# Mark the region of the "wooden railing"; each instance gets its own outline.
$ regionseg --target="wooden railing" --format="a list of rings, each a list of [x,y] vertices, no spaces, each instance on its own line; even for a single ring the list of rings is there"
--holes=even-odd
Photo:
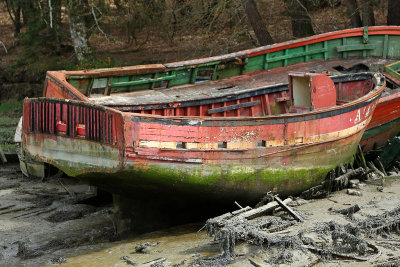
[[[80,138],[107,144],[112,144],[116,143],[116,126],[113,112],[101,106],[95,106],[82,102],[59,99],[43,98],[37,98],[35,99],[26,99],[24,102],[24,129],[28,132],[58,135]]]

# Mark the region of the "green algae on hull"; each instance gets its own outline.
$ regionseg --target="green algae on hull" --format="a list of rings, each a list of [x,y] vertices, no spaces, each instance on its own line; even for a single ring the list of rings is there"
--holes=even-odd
[[[298,169],[292,168],[276,170],[266,169],[251,172],[233,173],[222,173],[220,168],[213,166],[202,166],[201,169],[207,169],[207,174],[201,175],[196,169],[191,175],[189,170],[192,166],[177,166],[173,164],[166,166],[149,164],[145,170],[139,170],[133,166],[131,170],[120,171],[111,174],[97,173],[89,173],[84,175],[80,175],[79,178],[87,181],[103,189],[121,193],[141,194],[168,195],[169,193],[208,198],[212,198],[228,200],[257,200],[269,191],[272,191],[284,195],[297,194],[305,190],[322,182],[333,166],[327,167],[316,167],[308,169]],[[174,168],[182,171],[170,170]]]

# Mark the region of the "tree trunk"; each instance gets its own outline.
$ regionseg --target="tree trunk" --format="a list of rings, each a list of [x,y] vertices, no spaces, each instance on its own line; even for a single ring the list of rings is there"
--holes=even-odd
[[[374,17],[373,8],[371,3],[370,0],[362,0],[361,2],[362,18],[362,22],[363,26],[373,26],[375,25],[375,21]]]
[[[114,0],[114,2],[113,0],[114,4],[119,11],[122,7],[121,2],[121,1],[122,0]]]
[[[242,4],[245,10],[248,19],[253,29],[257,39],[260,45],[262,45],[262,46],[274,43],[274,42],[271,36],[264,25],[260,14],[257,8],[256,4],[254,0],[242,0]]]
[[[35,11],[34,1],[21,1],[20,4],[23,17],[23,23],[25,27],[29,23],[30,21],[31,16],[33,21],[34,20],[36,9]]]
[[[356,0],[346,0],[347,9],[350,16],[351,27],[354,28],[361,27],[362,25],[362,23],[359,10],[358,5]]]
[[[67,6],[67,10],[69,23],[70,33],[74,48],[75,53],[79,62],[85,61],[84,60],[92,57],[92,51],[89,45],[88,40],[88,32],[86,26],[85,19],[85,15],[84,10],[85,12],[84,4],[82,0],[69,0]]]
[[[12,0],[7,0],[5,1],[7,10],[12,21],[14,26],[14,34],[15,38],[20,32],[21,28],[21,8],[19,2],[16,2]]]
[[[400,1],[398,0],[389,0],[388,3],[388,9],[387,24],[390,25],[400,25]]]
[[[56,53],[58,56],[61,52],[61,47],[62,17],[62,1],[60,0],[53,0],[51,1],[52,5],[52,20],[53,18],[52,26],[53,26],[51,30],[53,35],[55,39]]]
[[[297,38],[302,37],[310,36],[315,34],[312,25],[311,18],[306,8],[306,0],[284,0],[288,3],[289,13],[291,18],[292,24],[292,26],[293,36]]]

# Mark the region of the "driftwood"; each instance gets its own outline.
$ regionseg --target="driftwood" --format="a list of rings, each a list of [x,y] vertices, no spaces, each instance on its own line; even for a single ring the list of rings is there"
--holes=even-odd
[[[146,262],[140,265],[143,266],[163,266],[161,265],[165,260],[166,262],[166,258],[159,258],[148,262]]]
[[[359,208],[358,204],[355,204],[355,205],[345,209],[337,210],[335,212],[348,216],[352,215],[357,212],[360,211],[360,206]]]
[[[347,254],[341,253],[336,252],[331,250],[326,250],[313,247],[305,247],[309,250],[316,253],[324,255],[328,253],[329,254],[333,256],[339,257],[345,259],[350,259],[360,261],[367,261],[371,259],[367,258],[359,257]]]
[[[0,158],[4,165],[4,163],[7,163],[7,160],[3,151],[0,145]]]
[[[247,205],[246,207],[235,211],[226,213],[214,218],[213,217],[213,221],[218,222],[220,222],[224,220],[227,220],[239,214],[253,209]]]
[[[297,220],[297,221],[302,222],[304,221],[302,217],[299,215],[291,208],[284,203],[283,202],[278,196],[276,196],[274,197],[276,202],[293,217]]]
[[[385,174],[378,169],[373,163],[374,162],[369,161],[368,164],[368,166],[376,172],[382,177],[385,177]]]
[[[361,167],[358,168],[351,171],[351,169],[347,172],[335,178],[330,178],[330,177],[321,184],[311,188],[301,193],[301,197],[305,199],[319,198],[328,196],[328,192],[340,190],[349,186],[349,180],[356,179],[363,180],[363,179],[367,173],[365,169]],[[337,172],[342,174],[342,171]]]
[[[122,256],[120,259],[125,262],[125,263],[129,265],[136,266],[137,264],[132,261],[129,256]]]
[[[273,211],[274,210],[279,206],[278,202],[274,201],[255,209],[252,209],[241,214],[240,216],[249,220],[266,214]],[[283,201],[283,203],[286,204],[286,205],[293,201],[291,198],[288,198]]]

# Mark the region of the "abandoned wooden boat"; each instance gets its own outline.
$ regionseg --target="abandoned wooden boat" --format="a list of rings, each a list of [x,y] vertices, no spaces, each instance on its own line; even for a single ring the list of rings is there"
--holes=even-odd
[[[371,27],[334,32],[220,56],[174,63],[115,68],[102,70],[48,72],[45,85],[44,98],[25,100],[22,137],[25,158],[57,167],[69,175],[79,177],[111,191],[126,190],[136,194],[159,193],[173,194],[177,193],[225,199],[256,199],[269,190],[285,194],[294,194],[321,182],[329,171],[339,164],[350,162],[384,86],[383,80],[365,72],[327,77],[316,73],[337,74],[339,65],[355,66],[361,63],[372,71],[377,64],[377,56],[385,64],[400,56],[400,27]],[[300,71],[309,73],[291,75],[287,86],[287,71]],[[30,168],[28,163],[27,172],[34,175],[39,171]]]
[[[400,75],[397,71],[400,67],[400,62],[396,62],[384,66],[384,74],[387,79],[387,88],[381,97],[378,103],[371,120],[361,140],[360,144],[364,152],[375,150],[384,146],[387,142],[400,133]]]
[[[88,179],[100,186],[108,181],[101,181],[104,175],[113,185],[118,179],[117,186],[131,184],[130,191],[144,193],[146,188],[152,192],[186,193],[240,200],[258,198],[268,191],[290,194],[298,193],[310,186],[320,183],[329,171],[338,165],[351,162],[360,139],[371,117],[376,104],[384,88],[384,79],[368,73],[338,76],[331,79],[324,74],[302,73],[289,73],[289,91],[286,85],[274,85],[229,93],[221,97],[210,97],[200,100],[185,100],[173,103],[159,100],[157,110],[153,104],[129,105],[130,111],[121,112],[107,107],[78,101],[47,98],[27,99],[24,104],[24,147],[29,155],[53,165],[70,175]],[[153,114],[143,114],[132,112],[137,108],[151,110]],[[267,115],[271,106],[275,106],[274,115]],[[171,108],[170,103],[179,106]]]

